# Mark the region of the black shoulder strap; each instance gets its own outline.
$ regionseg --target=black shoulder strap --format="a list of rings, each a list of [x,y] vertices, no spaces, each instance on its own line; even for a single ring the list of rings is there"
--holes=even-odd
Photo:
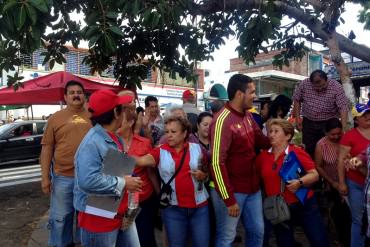
[[[162,183],[167,185],[171,184],[171,183],[176,176],[177,176],[181,169],[183,165],[187,152],[187,148],[184,148],[184,150],[180,163],[178,168],[172,176],[167,183],[164,182],[162,178],[161,179]]]

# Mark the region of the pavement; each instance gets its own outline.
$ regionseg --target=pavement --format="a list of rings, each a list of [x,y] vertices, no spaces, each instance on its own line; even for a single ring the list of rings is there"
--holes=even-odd
[[[47,247],[48,239],[48,231],[46,225],[47,227],[48,216],[48,212],[42,216],[36,226],[28,242],[28,247]]]
[[[48,244],[48,231],[46,226],[48,219],[48,212],[41,217],[34,230],[28,242],[28,247],[48,247],[47,242]],[[304,234],[301,230],[295,232],[296,239],[300,242],[302,247],[309,247],[308,242]],[[164,233],[156,229],[155,233],[158,247],[163,247],[167,246],[164,240]],[[241,237],[241,242],[235,243],[234,242],[233,247],[240,247],[244,246],[244,233],[243,228],[240,223],[237,230],[237,235]],[[274,242],[274,236],[270,240],[270,246],[272,247],[276,246]]]
[[[46,212],[40,219],[37,223],[37,224],[28,242],[28,247],[48,247],[48,235],[49,233],[47,228],[48,216],[49,212]],[[156,229],[155,233],[158,247],[162,247],[166,246],[166,245],[163,240],[164,240],[164,234],[163,232]]]

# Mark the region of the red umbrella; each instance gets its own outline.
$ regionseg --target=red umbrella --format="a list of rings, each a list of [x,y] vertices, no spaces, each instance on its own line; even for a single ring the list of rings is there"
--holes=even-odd
[[[81,83],[84,87],[88,95],[97,90],[104,89],[109,89],[118,92],[125,89],[121,87],[109,85],[96,82],[80,77],[79,77],[67,72],[62,71],[53,73],[30,80],[23,83],[23,87],[21,87],[16,91],[11,87],[0,89],[0,105],[21,105],[44,104],[58,104],[62,101],[64,101],[64,87],[68,81],[73,80]]]

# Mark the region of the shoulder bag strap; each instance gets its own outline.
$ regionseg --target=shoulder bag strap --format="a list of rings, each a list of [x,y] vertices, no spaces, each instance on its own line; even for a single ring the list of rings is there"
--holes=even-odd
[[[175,172],[172,176],[167,183],[164,182],[162,178],[161,179],[162,183],[167,185],[171,184],[171,183],[178,174],[180,171],[183,165],[187,152],[187,148],[184,148],[184,151],[179,165],[178,170],[177,168]]]

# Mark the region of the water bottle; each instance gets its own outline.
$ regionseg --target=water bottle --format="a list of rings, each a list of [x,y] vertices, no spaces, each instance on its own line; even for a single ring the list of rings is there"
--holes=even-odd
[[[139,192],[128,192],[128,209],[137,209],[139,206]],[[137,174],[132,174],[132,177],[135,177],[136,175]]]

